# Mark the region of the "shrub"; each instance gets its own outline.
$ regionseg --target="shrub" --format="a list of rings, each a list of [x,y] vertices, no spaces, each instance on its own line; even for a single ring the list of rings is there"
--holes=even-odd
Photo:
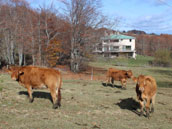
[[[157,50],[155,53],[155,58],[153,64],[155,65],[167,67],[172,65],[172,59],[170,50],[164,49],[160,50]]]

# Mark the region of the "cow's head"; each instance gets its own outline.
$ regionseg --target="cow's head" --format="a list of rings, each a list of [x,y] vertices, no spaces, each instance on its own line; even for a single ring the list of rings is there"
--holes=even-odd
[[[138,78],[133,76],[132,79],[134,82],[135,83],[137,83]]]
[[[12,67],[7,66],[7,68],[5,68],[5,72],[9,73],[10,74],[14,71],[10,68]]]
[[[21,74],[22,75],[25,73],[23,71],[19,70],[14,70],[11,74],[11,79],[15,81],[18,81]]]
[[[4,70],[7,72],[10,74],[11,74],[15,71],[21,68],[19,67],[21,66],[13,66],[15,65],[8,66],[7,64],[7,68]]]
[[[131,70],[128,70],[126,73],[127,77],[130,78],[134,75],[133,74]]]
[[[144,92],[144,88],[146,84],[147,85],[148,82],[151,82],[150,78],[146,76],[142,75],[140,75],[137,79],[137,86],[138,86],[140,91],[143,92]]]

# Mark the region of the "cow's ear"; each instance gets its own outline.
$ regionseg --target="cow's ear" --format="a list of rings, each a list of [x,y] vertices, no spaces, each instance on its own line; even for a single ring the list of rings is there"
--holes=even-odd
[[[5,73],[6,72],[10,74],[12,73],[12,71],[8,69],[5,69]]]
[[[19,71],[19,75],[23,75],[24,73],[24,71]]]

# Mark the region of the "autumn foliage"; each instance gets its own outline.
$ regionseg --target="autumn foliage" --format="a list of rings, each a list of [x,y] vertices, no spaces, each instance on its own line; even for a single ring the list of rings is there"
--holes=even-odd
[[[47,48],[47,60],[50,67],[52,67],[56,66],[57,62],[58,63],[60,56],[60,52],[61,54],[63,50],[62,49],[61,42],[57,40],[53,39],[55,40],[51,40]]]
[[[78,72],[86,66],[88,62],[88,58],[92,57],[92,53],[95,43],[99,43],[101,38],[104,34],[104,30],[107,30],[108,23],[111,27],[112,25],[108,20],[108,18],[103,15],[99,9],[99,1],[91,0],[77,0],[61,1],[64,3],[65,11],[62,13],[52,7],[41,7],[38,9],[33,9],[26,0],[0,0],[0,65],[12,64],[23,65],[40,65],[53,67],[57,64],[65,64],[69,65],[72,71]],[[167,49],[171,54],[172,48],[172,35],[163,34],[159,35],[142,33],[133,34],[132,31],[126,34],[136,37],[136,50],[137,54],[144,55],[155,56],[156,51],[160,49]]]

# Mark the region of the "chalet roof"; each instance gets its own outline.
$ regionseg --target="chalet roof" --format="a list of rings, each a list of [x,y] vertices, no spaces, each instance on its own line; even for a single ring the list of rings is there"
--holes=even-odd
[[[103,40],[112,39],[135,39],[135,37],[125,35],[117,34],[111,34],[113,35],[109,35],[102,38]]]

